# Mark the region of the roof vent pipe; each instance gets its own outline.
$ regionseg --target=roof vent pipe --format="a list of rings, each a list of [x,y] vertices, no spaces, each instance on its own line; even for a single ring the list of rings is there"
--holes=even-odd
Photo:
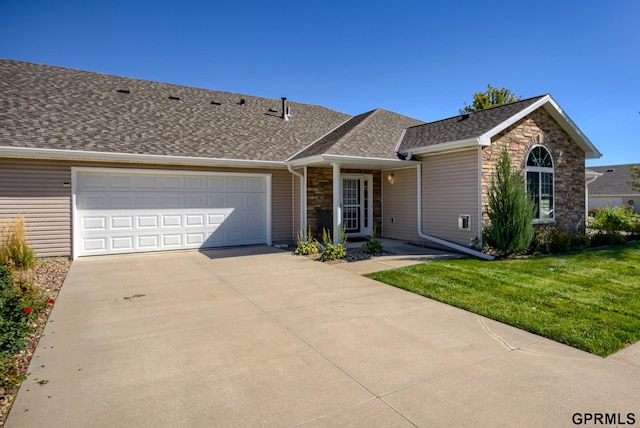
[[[287,104],[286,102],[287,98],[286,97],[282,97],[282,111],[281,118],[284,120],[288,120]]]

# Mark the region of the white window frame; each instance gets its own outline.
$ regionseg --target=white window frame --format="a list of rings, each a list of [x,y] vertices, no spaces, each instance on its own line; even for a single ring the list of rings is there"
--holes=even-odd
[[[556,214],[555,209],[556,194],[555,189],[555,163],[550,150],[542,144],[537,144],[530,148],[525,159],[525,185],[529,193],[528,180],[528,175],[530,171],[538,174],[538,182],[539,184],[537,198],[537,202],[538,212],[536,213],[537,217],[532,221],[537,224],[546,223],[554,223]],[[550,173],[552,178],[551,197],[552,201],[551,208],[551,218],[540,218],[540,210],[542,206],[542,173]],[[529,166],[528,163],[530,157],[532,153],[537,148],[542,148],[548,153],[552,166],[550,167]]]

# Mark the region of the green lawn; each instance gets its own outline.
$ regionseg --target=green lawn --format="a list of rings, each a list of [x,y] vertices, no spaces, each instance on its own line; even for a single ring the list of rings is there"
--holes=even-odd
[[[625,245],[567,255],[501,260],[488,262],[474,259],[457,259],[437,261],[366,275],[372,278],[413,292],[517,327],[600,356],[606,356],[640,340],[640,242]]]

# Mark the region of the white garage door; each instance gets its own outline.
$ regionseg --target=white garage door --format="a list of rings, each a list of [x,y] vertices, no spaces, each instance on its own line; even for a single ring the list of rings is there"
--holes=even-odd
[[[74,256],[126,253],[270,243],[270,176],[266,174],[212,173],[147,170],[73,168],[74,221]]]

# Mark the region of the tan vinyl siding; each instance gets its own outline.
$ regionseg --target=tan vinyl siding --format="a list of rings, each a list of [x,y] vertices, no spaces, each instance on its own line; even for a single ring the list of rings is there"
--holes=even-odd
[[[417,231],[417,172],[416,168],[404,168],[406,169],[386,170],[382,172],[383,202],[383,224],[381,234],[382,237],[402,240],[415,241],[420,241]],[[388,180],[388,176],[391,172],[394,176],[395,184],[390,184]]]
[[[300,232],[300,191],[301,179],[298,177],[292,174],[292,196],[291,198],[293,202],[292,215],[293,219],[292,226],[292,230],[293,238],[297,239]],[[304,173],[304,169],[296,169],[295,171],[302,174]]]
[[[423,233],[464,245],[469,245],[473,239],[478,237],[479,176],[478,167],[478,153],[476,149],[422,157],[422,195],[423,199],[422,214]],[[458,217],[462,214],[471,216],[471,230],[458,230]]]
[[[67,256],[71,255],[71,187],[63,187],[63,183],[70,183],[71,179],[70,167],[60,164],[41,162],[22,162],[0,159],[0,219],[13,218],[20,215],[24,217],[27,225],[27,241],[38,257]]]
[[[96,162],[39,161],[0,158],[0,218],[14,217],[21,214],[27,221],[28,242],[38,257],[71,256],[72,229],[71,220],[71,187],[63,187],[63,182],[71,182],[71,166],[169,170],[267,173],[272,175],[272,238],[273,242],[294,240],[295,234],[292,226],[293,222],[292,175],[287,169],[216,168],[196,167],[190,168],[161,165],[100,163]]]
[[[272,176],[272,242],[285,241],[289,241],[293,239],[292,233],[293,215],[293,204],[291,192],[292,190],[292,177],[295,177],[287,170],[271,170]],[[264,171],[254,170],[254,172],[268,172]]]

